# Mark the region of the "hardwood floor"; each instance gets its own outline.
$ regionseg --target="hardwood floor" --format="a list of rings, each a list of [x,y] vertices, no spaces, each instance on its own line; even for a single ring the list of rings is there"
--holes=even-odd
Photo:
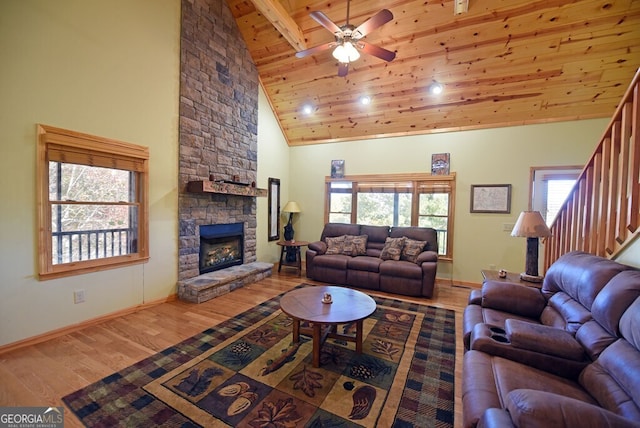
[[[61,397],[139,361],[228,318],[236,315],[303,282],[314,283],[303,276],[283,271],[263,280],[201,304],[186,303],[178,300],[162,304],[94,325],[33,345],[0,354],[0,406],[63,406]],[[402,298],[416,302],[456,310],[455,422],[455,427],[462,427],[461,399],[462,335],[462,315],[470,290],[469,288],[438,284],[434,299]],[[65,428],[83,426],[67,408],[65,412]],[[397,297],[383,293],[369,293]]]

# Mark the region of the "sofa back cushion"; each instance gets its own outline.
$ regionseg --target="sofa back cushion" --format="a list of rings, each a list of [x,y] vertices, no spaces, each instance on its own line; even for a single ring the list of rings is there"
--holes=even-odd
[[[360,235],[360,225],[356,224],[336,223],[327,223],[324,227],[320,240],[326,242],[325,237],[336,237],[344,235]]]
[[[596,361],[585,368],[579,378],[581,385],[605,408],[629,419],[640,422],[640,299],[636,299],[622,315],[619,327],[621,337],[603,351]]]
[[[606,348],[622,336],[620,329],[623,325],[621,319],[631,304],[640,297],[640,271],[634,270],[629,270],[616,275],[600,292],[593,303],[591,312],[592,320],[580,327],[576,334],[576,338],[587,352],[592,360],[596,359]]]
[[[640,295],[640,271],[634,270],[628,270],[620,273],[610,280],[597,296],[592,306],[591,310],[593,318],[607,331],[614,336],[620,337],[619,325],[621,317],[629,307]]]
[[[389,236],[395,238],[405,237],[417,241],[426,241],[427,243],[424,249],[426,251],[438,251],[437,236],[436,230],[432,228],[422,227],[392,227]]]
[[[585,323],[592,319],[591,312],[565,292],[557,292],[549,298],[546,306],[540,317],[540,322],[545,325],[551,326],[569,331],[573,334]]]
[[[603,287],[616,275],[621,272],[633,268],[608,259],[583,252],[575,251],[563,255],[550,266],[544,279],[542,291],[547,299],[559,292],[563,292],[576,301],[589,311],[596,297]]]
[[[368,235],[367,249],[380,250],[384,247],[385,241],[387,237],[389,237],[389,226],[383,226],[361,225],[361,235]]]

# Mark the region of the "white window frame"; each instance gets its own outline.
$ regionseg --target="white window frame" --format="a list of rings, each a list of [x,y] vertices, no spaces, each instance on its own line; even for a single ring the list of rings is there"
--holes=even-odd
[[[584,166],[570,165],[563,166],[554,166],[530,167],[529,202],[529,210],[539,211],[545,219],[547,215],[547,204],[548,196],[547,185],[550,180],[576,180],[582,171]]]

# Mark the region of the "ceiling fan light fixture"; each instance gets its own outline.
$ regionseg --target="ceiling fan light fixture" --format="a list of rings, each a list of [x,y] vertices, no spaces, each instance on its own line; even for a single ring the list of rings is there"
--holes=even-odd
[[[333,52],[333,57],[342,63],[349,63],[355,61],[360,58],[360,54],[350,41],[346,41],[336,47]]]

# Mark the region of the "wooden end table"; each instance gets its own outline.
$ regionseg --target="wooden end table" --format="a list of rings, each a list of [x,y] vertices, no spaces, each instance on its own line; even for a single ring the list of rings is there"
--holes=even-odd
[[[278,268],[278,272],[280,272],[283,265],[297,268],[299,276],[302,271],[301,252],[301,248],[308,245],[310,243],[306,241],[298,241],[294,240],[292,241],[278,241],[277,245],[281,246],[281,251],[280,260]],[[286,261],[285,255],[287,248],[292,248],[294,252],[295,256],[295,261]]]
[[[524,285],[530,287],[541,288],[543,283],[536,283],[522,280],[519,273],[508,272],[505,278],[499,277],[499,270],[481,270],[482,275],[484,280],[488,280],[513,283]]]
[[[320,367],[320,350],[327,338],[336,338],[347,341],[355,342],[356,353],[362,353],[363,321],[375,311],[376,303],[369,295],[356,290],[335,286],[312,286],[291,291],[285,294],[280,301],[281,310],[293,319],[293,343],[299,343],[301,333],[312,337],[312,358],[314,367]],[[356,323],[356,336],[340,334],[337,330],[337,324]],[[332,303],[323,303],[322,299],[325,293],[329,293],[332,297]],[[305,321],[312,325],[308,328],[301,328],[300,323]]]

